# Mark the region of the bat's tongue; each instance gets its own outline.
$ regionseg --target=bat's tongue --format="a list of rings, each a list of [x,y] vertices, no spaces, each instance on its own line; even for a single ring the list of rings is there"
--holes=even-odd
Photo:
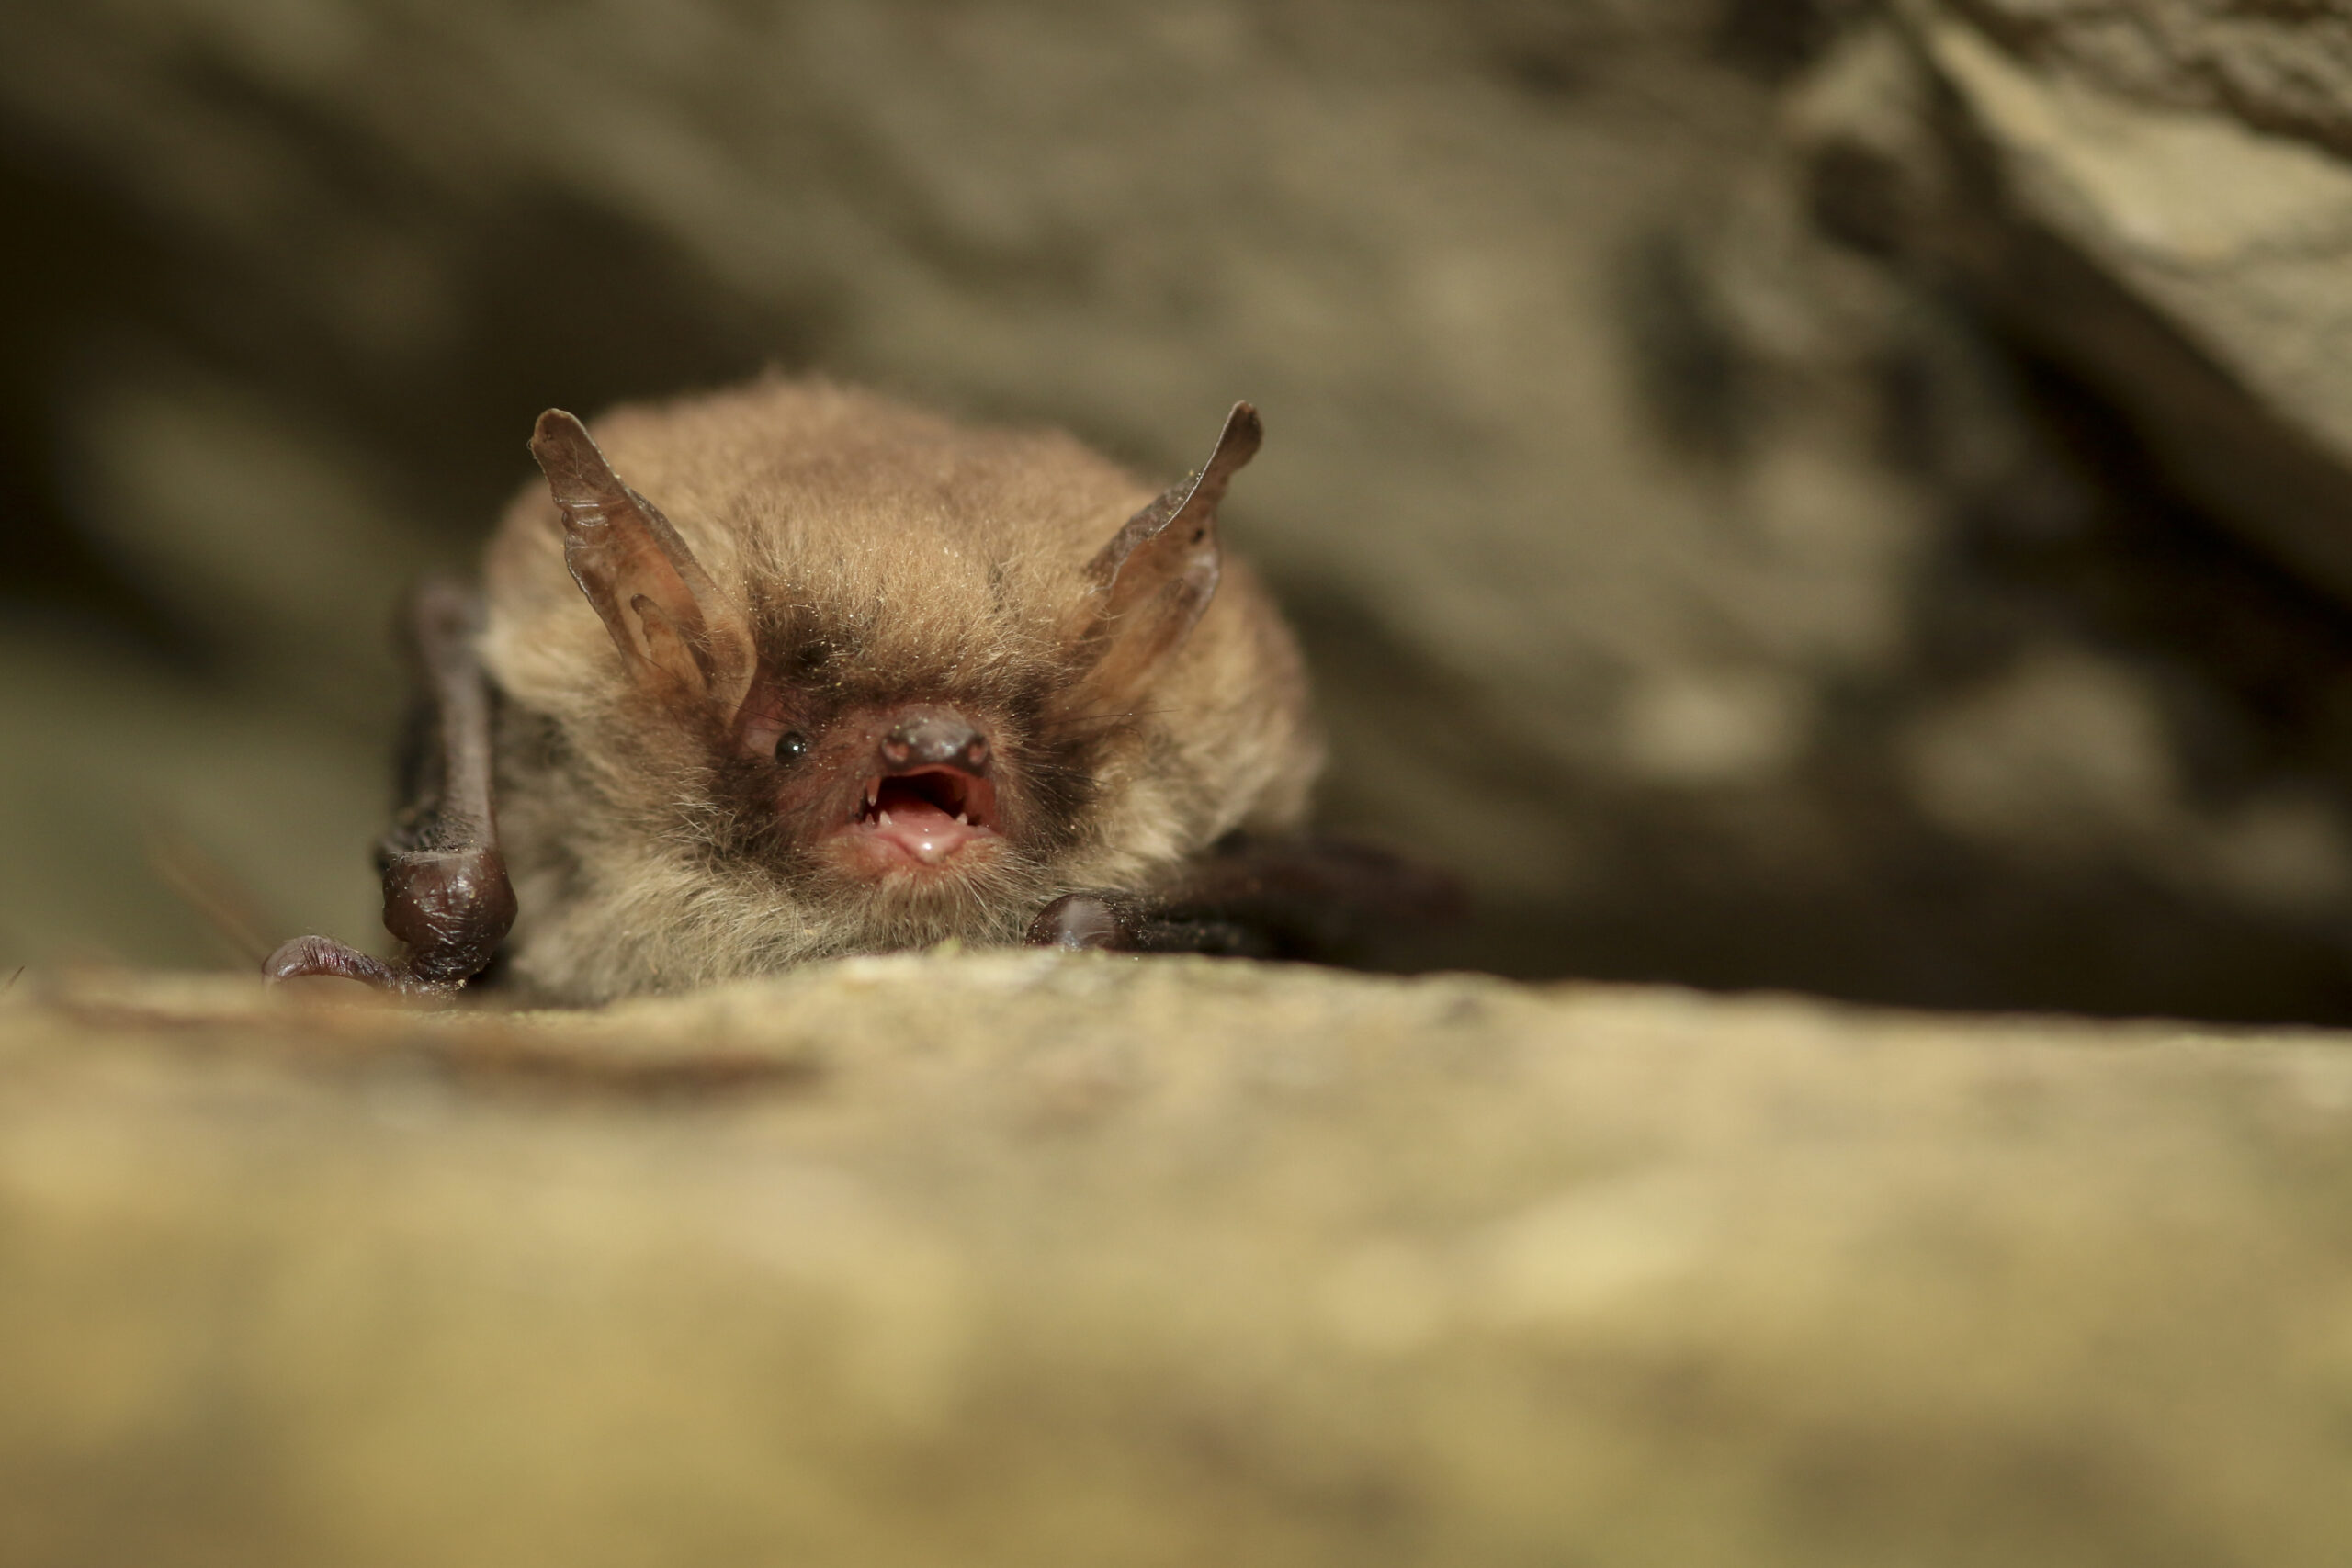
[[[945,809],[929,792],[910,781],[892,779],[883,782],[876,805],[876,835],[897,843],[917,860],[932,863],[946,858],[976,834],[976,828]]]

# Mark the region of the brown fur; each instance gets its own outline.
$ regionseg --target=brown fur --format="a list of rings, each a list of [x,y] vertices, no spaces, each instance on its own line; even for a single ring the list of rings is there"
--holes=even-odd
[[[718,705],[634,671],[565,568],[562,529],[546,487],[535,486],[511,507],[489,552],[484,662],[506,701],[500,723],[498,821],[523,910],[509,944],[514,973],[536,992],[571,1002],[688,987],[830,955],[935,943],[1016,942],[1041,903],[1072,888],[1149,890],[1227,833],[1295,829],[1319,760],[1295,648],[1261,587],[1228,556],[1210,605],[1183,640],[1132,679],[1087,646],[1081,607],[1101,600],[1087,568],[1156,491],[1061,434],[967,428],[872,395],[774,377],[733,391],[608,414],[594,428],[614,471],[666,514],[748,637],[757,665],[744,709],[768,705],[813,739],[805,787],[741,755]],[[893,704],[950,703],[988,725],[1005,822],[1003,851],[912,886],[845,878],[808,850],[809,828],[830,807],[815,781],[868,740],[859,725]]]

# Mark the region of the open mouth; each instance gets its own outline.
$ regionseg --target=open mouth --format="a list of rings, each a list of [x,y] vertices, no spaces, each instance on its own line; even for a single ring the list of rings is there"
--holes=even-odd
[[[974,840],[997,836],[996,789],[989,780],[951,767],[935,766],[867,779],[855,817],[841,829],[888,859],[901,856],[922,864],[937,864],[952,857]]]

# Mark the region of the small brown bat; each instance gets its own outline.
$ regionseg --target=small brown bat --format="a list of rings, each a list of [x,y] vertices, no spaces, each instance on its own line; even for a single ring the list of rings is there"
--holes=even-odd
[[[1204,467],[1159,497],[1065,434],[967,428],[867,393],[773,377],[733,391],[606,415],[594,435],[568,412],[542,414],[529,446],[548,480],[512,505],[488,551],[484,590],[429,583],[416,599],[413,638],[424,694],[405,777],[407,807],[381,847],[386,924],[407,951],[390,964],[319,936],[288,942],[266,962],[272,979],[328,973],[414,993],[454,990],[503,953],[505,972],[539,998],[582,1003],[771,972],[813,958],[960,941],[1342,959],[1367,919],[1434,912],[1443,889],[1386,856],[1299,836],[1320,756],[1297,649],[1264,590],[1219,544],[1216,507],[1261,440],[1256,411],[1237,403]]]

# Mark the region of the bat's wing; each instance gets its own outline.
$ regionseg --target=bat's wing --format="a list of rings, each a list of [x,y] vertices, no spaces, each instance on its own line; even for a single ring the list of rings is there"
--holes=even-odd
[[[379,848],[384,896],[383,923],[406,949],[401,959],[390,964],[322,936],[303,937],[283,944],[265,961],[264,975],[273,983],[308,976],[334,975],[410,994],[450,994],[488,965],[515,919],[516,903],[496,836],[492,809],[492,696],[474,647],[483,616],[479,592],[469,585],[438,578],[422,584],[412,602],[411,645],[420,678],[421,696],[405,780],[407,802]]]

